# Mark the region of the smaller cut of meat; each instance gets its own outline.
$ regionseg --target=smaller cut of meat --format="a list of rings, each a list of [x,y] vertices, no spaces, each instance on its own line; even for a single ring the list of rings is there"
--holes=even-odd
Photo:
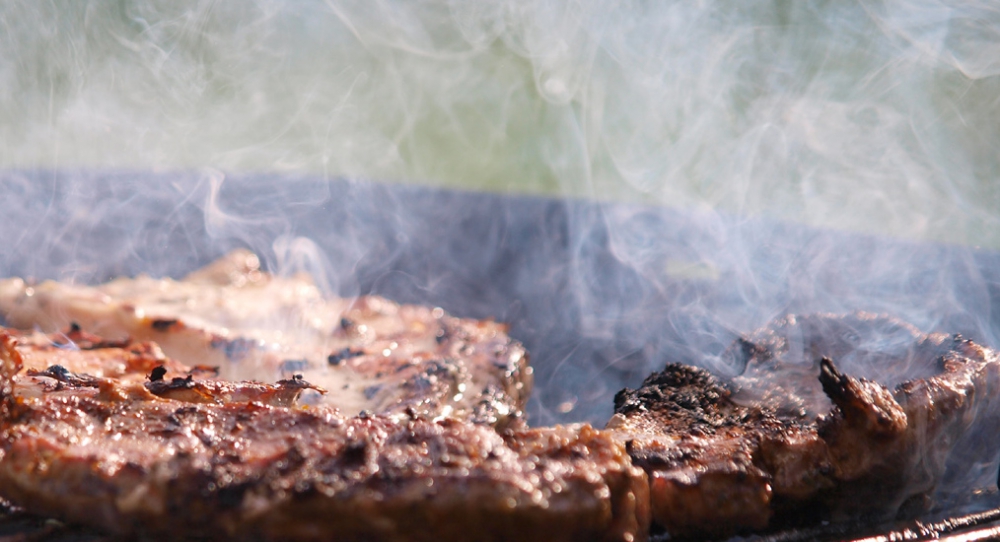
[[[648,378],[638,390],[625,389],[615,397],[615,414],[608,425],[625,443],[634,463],[649,473],[653,520],[675,535],[723,535],[785,524],[806,511],[815,519],[888,518],[911,506],[919,508],[936,487],[964,436],[976,432],[989,442],[981,448],[995,455],[1000,364],[995,352],[957,336],[914,334],[897,359],[882,355],[878,360],[884,372],[916,370],[930,375],[905,381],[891,389],[874,381],[847,375],[825,353],[856,356],[836,337],[831,344],[842,348],[823,349],[823,336],[810,336],[812,330],[845,329],[873,335],[899,329],[894,320],[860,313],[846,317],[820,316],[806,318],[807,325],[797,326],[794,316],[754,335],[769,338],[769,343],[739,342],[734,348],[750,352],[745,376],[725,385],[702,369],[672,364]],[[766,389],[770,382],[780,390],[787,375],[798,381],[804,372],[801,361],[781,358],[803,351],[786,347],[792,339],[811,346],[805,350],[815,356],[815,384],[805,386],[806,398],[814,385],[833,406],[820,417],[811,417],[801,406],[815,401],[804,401],[792,387],[784,398]],[[783,374],[781,368],[792,366],[791,375]]]

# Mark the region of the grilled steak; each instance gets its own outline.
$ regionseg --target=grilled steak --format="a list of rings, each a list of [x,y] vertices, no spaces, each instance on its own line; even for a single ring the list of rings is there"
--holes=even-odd
[[[632,466],[622,444],[605,433],[584,425],[497,432],[490,427],[451,419],[431,420],[412,411],[405,419],[380,415],[344,416],[329,406],[295,405],[296,395],[310,386],[297,377],[271,385],[242,382],[220,382],[166,358],[151,344],[92,342],[77,351],[46,343],[37,335],[26,337],[0,330],[0,495],[32,511],[98,527],[113,533],[162,539],[231,537],[260,540],[633,540],[643,538],[648,527],[648,489],[643,471]]]
[[[54,332],[70,327],[115,341],[155,341],[168,356],[190,365],[219,366],[222,378],[269,381],[298,374],[331,392],[322,397],[308,393],[306,399],[332,405],[351,415],[364,411],[398,417],[412,411],[427,417],[445,416],[503,427],[519,420],[531,386],[531,370],[523,347],[507,335],[505,326],[494,322],[454,318],[436,308],[402,305],[374,296],[351,299],[328,298],[307,276],[281,277],[261,272],[258,258],[248,251],[235,251],[180,281],[145,277],[120,279],[95,287],[52,282],[31,284],[19,279],[0,280],[0,314],[10,327]]]
[[[712,534],[721,535],[781,524],[804,511],[825,518],[863,517],[882,518],[894,516],[905,504],[920,505],[936,486],[959,439],[972,430],[986,436],[995,454],[998,423],[995,415],[1000,369],[995,353],[960,337],[940,334],[925,336],[891,319],[860,313],[844,318],[825,316],[782,320],[736,344],[732,350],[746,356],[744,376],[724,384],[702,369],[674,364],[648,378],[638,390],[622,390],[615,398],[616,413],[607,426],[623,438],[634,463],[649,472],[653,520],[674,535]],[[888,332],[894,340],[874,359],[876,370],[912,374],[931,371],[935,374],[902,382],[892,389],[873,381],[844,374],[827,354],[848,357],[860,354],[850,346],[873,343]],[[832,406],[820,417],[810,415],[820,392]],[[808,385],[801,377],[811,367],[816,378]],[[910,336],[909,342],[896,340],[902,333]],[[794,388],[783,387],[792,379]],[[852,333],[828,333],[833,329]]]
[[[123,534],[153,538],[232,537],[251,539],[420,540],[633,540],[645,538],[651,519],[673,536],[719,536],[786,525],[805,513],[814,519],[886,518],[925,502],[968,433],[988,435],[979,451],[995,453],[1000,425],[995,405],[1000,387],[997,354],[959,336],[927,335],[891,318],[870,315],[787,317],[736,342],[725,354],[743,373],[725,383],[700,368],[674,364],[615,396],[615,413],[605,432],[583,425],[530,429],[514,423],[528,387],[523,351],[494,325],[452,319],[438,312],[367,297],[339,314],[351,314],[328,337],[361,341],[328,355],[327,365],[404,387],[376,411],[344,416],[334,401],[315,401],[316,395],[338,393],[309,383],[315,364],[307,359],[275,384],[221,379],[211,366],[189,366],[166,355],[155,343],[135,341],[130,333],[106,339],[75,324],[63,333],[0,332],[0,495],[29,510]],[[438,322],[434,344],[458,344],[457,363],[507,362],[496,371],[448,379],[420,361],[428,318]],[[176,318],[168,325],[148,325],[193,354],[192,339],[222,336]],[[269,368],[276,348],[255,339],[244,358]],[[23,293],[16,306],[45,305],[67,297],[51,284],[46,299]],[[477,379],[481,408],[444,392],[465,394],[459,383]],[[135,313],[123,329],[145,324],[144,310],[130,310],[131,302],[115,301],[115,315]],[[241,364],[226,353],[227,372]]]

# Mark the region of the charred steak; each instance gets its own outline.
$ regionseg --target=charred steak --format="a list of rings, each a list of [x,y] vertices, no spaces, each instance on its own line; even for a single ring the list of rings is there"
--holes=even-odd
[[[155,341],[168,356],[188,365],[219,366],[223,379],[271,381],[296,374],[332,392],[322,397],[308,393],[306,399],[338,407],[344,414],[353,415],[362,411],[400,417],[411,411],[430,417],[444,416],[502,427],[518,421],[531,389],[532,375],[524,348],[507,335],[505,326],[496,322],[454,318],[438,308],[402,305],[374,296],[344,299],[326,297],[309,276],[281,277],[262,272],[256,255],[239,249],[180,280],[147,277],[121,278],[99,286],[84,286],[48,281],[35,285],[16,278],[0,280],[0,319],[12,327],[56,332],[71,327],[115,341]]]
[[[648,488],[643,470],[633,467],[623,445],[606,433],[584,425],[496,432],[492,427],[451,419],[433,420],[412,412],[404,419],[381,415],[343,416],[333,407],[295,405],[298,394],[311,386],[297,377],[271,385],[249,382],[221,382],[164,357],[154,345],[79,341],[73,351],[3,330],[0,342],[0,494],[31,511],[97,527],[116,534],[161,539],[232,537],[251,540],[634,540],[644,538],[648,525]]]
[[[996,353],[958,336],[918,334],[913,328],[888,318],[861,313],[843,317],[825,315],[783,319],[735,345],[733,351],[746,355],[744,376],[724,384],[702,369],[673,364],[646,379],[640,388],[623,390],[615,398],[615,414],[607,426],[623,439],[634,463],[649,473],[653,520],[674,535],[724,535],[780,524],[805,511],[822,518],[891,517],[907,504],[918,506],[933,491],[963,435],[975,430],[985,437],[995,456],[1000,368]],[[905,374],[934,373],[902,382],[892,389],[873,381],[844,374],[830,356],[858,356],[859,347],[887,337],[893,340],[867,362],[876,364],[875,370]],[[817,393],[823,393],[832,406],[819,417],[810,415],[808,406],[818,404]],[[809,371],[818,376],[811,384],[783,387]],[[897,340],[907,334],[910,341]]]

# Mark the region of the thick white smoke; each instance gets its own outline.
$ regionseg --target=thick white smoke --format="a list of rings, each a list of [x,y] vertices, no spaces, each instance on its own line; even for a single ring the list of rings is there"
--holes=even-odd
[[[715,2],[335,1],[258,0],[253,2],[102,1],[47,3],[15,0],[0,7],[0,113],[0,162],[7,167],[118,167],[167,169],[210,166],[226,171],[280,171],[640,201],[679,206],[701,206],[889,235],[1000,247],[995,212],[1000,203],[994,180],[997,170],[1000,13],[987,2],[896,1],[876,2]]]

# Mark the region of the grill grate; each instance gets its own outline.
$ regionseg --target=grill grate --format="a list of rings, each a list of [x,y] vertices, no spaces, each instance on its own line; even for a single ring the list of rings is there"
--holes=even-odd
[[[834,524],[792,529],[762,536],[753,536],[746,539],[757,542],[849,541],[854,542],[916,542],[934,540],[971,541],[988,540],[1000,540],[1000,495],[993,492],[985,494],[977,494],[977,498],[967,503],[954,503],[952,513],[942,512],[926,516],[933,519],[920,519],[876,525],[853,523]],[[984,505],[990,508],[967,513],[953,511],[982,508]]]

